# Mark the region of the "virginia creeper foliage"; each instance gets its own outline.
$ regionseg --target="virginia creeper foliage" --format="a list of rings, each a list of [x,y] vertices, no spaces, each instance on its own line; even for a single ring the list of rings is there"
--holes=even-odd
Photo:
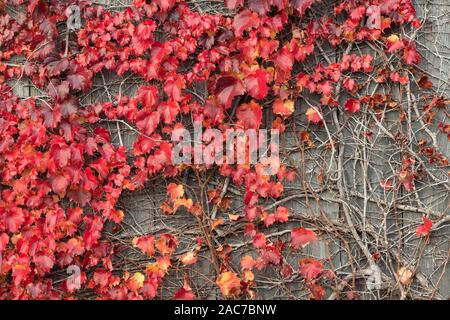
[[[390,102],[388,96],[359,94],[363,80],[379,84],[406,84],[414,80],[406,73],[421,61],[414,42],[402,37],[400,28],[418,28],[420,24],[410,0],[340,0],[331,12],[319,17],[310,13],[321,4],[321,0],[224,0],[230,15],[200,13],[181,0],[137,0],[122,12],[111,12],[84,0],[5,0],[0,10],[0,211],[0,299],[76,299],[83,292],[100,299],[156,299],[166,275],[175,264],[181,266],[196,265],[200,250],[208,246],[216,273],[214,283],[225,298],[256,298],[254,272],[268,267],[288,279],[294,272],[301,277],[315,300],[326,296],[323,282],[338,280],[324,261],[305,256],[294,266],[286,262],[285,255],[292,251],[298,251],[321,238],[319,233],[301,225],[289,229],[285,240],[274,240],[264,233],[269,226],[287,224],[290,218],[289,209],[280,205],[267,210],[260,202],[265,199],[282,197],[285,182],[294,182],[298,177],[296,171],[283,162],[276,176],[267,176],[261,168],[268,163],[253,165],[175,165],[171,159],[173,144],[169,136],[174,129],[186,126],[184,119],[201,122],[204,128],[216,128],[222,132],[235,127],[245,129],[276,128],[282,132],[301,104],[300,94],[315,95],[321,102],[307,107],[304,124],[311,130],[324,124],[324,113],[334,108],[350,116],[357,115],[362,108],[376,108]],[[122,192],[141,189],[155,176],[164,176],[168,182],[166,199],[159,210],[171,216],[185,210],[204,232],[196,237],[196,246],[178,254],[179,239],[171,233],[151,234],[129,238],[129,245],[150,261],[146,269],[123,273],[114,268],[114,255],[122,249],[104,236],[105,228],[119,228],[125,213],[116,206]],[[200,200],[190,197],[178,179],[187,170],[201,172],[212,168],[244,192],[242,212],[226,217],[210,217]],[[327,44],[334,48],[354,43],[376,43],[383,44],[385,54],[393,54],[399,68],[390,70],[375,62],[374,55],[383,54],[373,51],[346,54],[328,64],[316,64],[313,73],[301,67]],[[83,98],[104,71],[123,77],[134,75],[143,80],[135,95],[129,96],[122,92],[103,102],[85,104]],[[254,246],[253,255],[242,256],[238,268],[232,267],[225,238],[220,247],[209,238],[226,219],[243,226],[239,229]],[[104,123],[115,121],[125,123],[138,133],[132,148],[114,144]],[[403,187],[412,190],[417,176],[412,170],[413,159],[406,159],[398,175],[399,186],[383,180],[383,188]],[[82,26],[78,31],[65,30],[68,8],[73,3],[80,7]],[[41,91],[25,99],[14,92],[17,82],[25,79]],[[208,201],[220,209],[230,207],[230,200],[217,190],[208,190]],[[174,295],[175,299],[197,299],[186,276],[183,286]],[[198,83],[206,84],[208,94],[205,100],[195,96],[189,88]],[[425,216],[416,235],[426,237],[431,233],[432,221]],[[79,285],[68,280],[66,270],[71,265],[81,270]],[[446,163],[446,159],[424,144],[424,152],[436,162]],[[440,97],[430,97],[429,108],[442,108],[449,103]],[[380,26],[367,27],[367,21],[377,19],[374,6],[380,7]],[[299,138],[306,145],[311,138],[306,130]],[[431,86],[426,79],[416,79],[424,89]],[[373,72],[376,76],[364,80],[360,75]]]

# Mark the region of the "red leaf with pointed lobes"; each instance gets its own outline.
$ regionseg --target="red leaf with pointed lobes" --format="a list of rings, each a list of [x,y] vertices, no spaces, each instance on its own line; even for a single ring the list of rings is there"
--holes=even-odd
[[[239,278],[235,273],[230,271],[227,271],[222,273],[217,277],[216,283],[219,287],[224,297],[237,297],[240,293],[240,282],[241,282]]]
[[[287,46],[284,46],[277,52],[272,60],[275,64],[275,66],[284,72],[290,72],[293,66],[294,62],[294,57]]]
[[[366,7],[362,5],[357,7],[350,12],[350,16],[351,20],[356,21],[354,22],[359,22],[364,16],[366,12]]]
[[[330,96],[332,94],[333,86],[332,86],[330,81],[324,81],[319,84],[318,83],[318,88],[322,94],[326,96]]]
[[[180,257],[180,260],[185,266],[194,264],[196,263],[198,259],[197,252],[195,251],[190,251]]]
[[[253,101],[249,103],[240,105],[237,109],[236,114],[237,118],[244,127],[246,129],[257,129],[260,127],[262,119],[262,113],[261,106]]]
[[[324,297],[325,293],[325,289],[320,285],[313,281],[314,282],[308,282],[307,284],[307,288],[310,290],[311,294],[311,299],[318,300],[322,300]]]
[[[268,92],[268,88],[267,83],[268,75],[266,71],[262,69],[258,69],[253,73],[249,74],[245,79],[245,84],[247,88],[249,95],[256,99],[260,100],[264,98],[267,94]]]
[[[278,115],[285,116],[289,116],[294,112],[295,108],[295,104],[293,100],[287,100],[283,101],[280,99],[276,99],[273,104],[273,112]]]
[[[70,181],[65,175],[58,175],[54,177],[53,177],[50,179],[52,188],[55,193],[60,194],[64,194],[66,190],[69,185]]]
[[[183,287],[178,290],[175,294],[174,299],[177,300],[192,300],[196,299],[196,297],[192,290],[192,289],[189,284],[189,280],[187,275],[186,275],[184,280],[184,284]]]
[[[148,19],[138,25],[136,31],[136,35],[140,38],[144,40],[151,39],[154,31],[156,30],[156,25],[154,21]]]
[[[356,83],[353,79],[346,77],[344,79],[342,84],[344,88],[345,88],[349,91],[353,91],[356,87]]]
[[[173,235],[165,233],[162,233],[157,241],[156,239],[155,245],[162,255],[172,255],[175,251],[178,245],[178,241]]]
[[[423,224],[419,225],[416,229],[416,235],[419,236],[423,236],[425,237],[429,235],[430,234],[433,223],[432,222],[428,217],[424,216],[423,219]]]
[[[290,246],[295,249],[306,246],[308,244],[317,240],[317,237],[314,231],[301,227],[292,230],[291,233]]]
[[[324,271],[323,266],[321,262],[311,258],[305,258],[300,260],[299,261],[299,267],[298,272],[307,280],[312,280],[316,278]]]
[[[236,38],[242,35],[243,31],[258,27],[260,23],[260,20],[258,14],[247,9],[245,9],[235,16],[233,22],[233,27]]]
[[[217,97],[218,101],[227,108],[230,107],[234,97],[243,94],[245,91],[244,85],[240,79],[235,76],[231,75],[225,75],[216,80],[214,93]]]
[[[403,42],[397,35],[393,34],[386,38],[386,40],[387,52],[391,53],[399,50],[404,48],[404,46]]]
[[[185,81],[183,77],[182,76],[178,76],[174,79],[168,79],[164,84],[163,90],[171,99],[178,102],[182,100],[183,96],[182,91],[185,87]]]
[[[321,113],[315,108],[312,107],[307,109],[306,114],[307,120],[316,124],[322,121],[323,119],[323,117]]]
[[[421,59],[421,57],[417,51],[416,46],[417,45],[413,42],[407,42],[405,47],[404,49],[403,58],[406,63],[410,65],[416,64],[420,63]]]
[[[360,109],[360,101],[355,99],[351,99],[353,98],[349,99],[348,99],[344,107],[347,112],[354,113],[359,111]]]
[[[4,233],[0,234],[0,253],[1,253],[5,250],[7,245],[8,245],[9,239],[9,237],[7,233]]]
[[[148,235],[146,236],[133,238],[132,242],[133,246],[134,247],[138,248],[144,253],[151,257],[155,254],[155,249],[154,245],[155,239],[153,235]]]
[[[140,110],[136,116],[136,125],[145,135],[150,136],[156,129],[159,123],[160,119],[160,115],[158,112],[154,111],[155,112],[151,112],[144,110]]]
[[[262,233],[257,233],[253,240],[253,246],[257,248],[261,248],[265,246],[266,244],[266,238],[264,234]]]
[[[83,237],[84,242],[87,249],[91,249],[93,245],[97,243],[98,240],[101,236],[101,232],[103,229],[103,222],[101,217],[99,216],[88,215],[83,218],[83,219],[86,224],[86,228]]]
[[[89,70],[78,68],[75,72],[68,75],[67,79],[71,87],[76,90],[84,91],[90,88],[92,83],[92,72]]]
[[[180,107],[178,103],[172,100],[168,100],[163,102],[158,105],[157,110],[160,114],[161,118],[166,124],[170,124],[174,122],[180,111]]]
[[[267,228],[268,227],[274,224],[276,220],[275,215],[273,214],[265,214],[264,217],[264,224]]]
[[[256,231],[255,226],[251,223],[247,223],[244,229],[244,235],[247,237],[252,238],[256,235]]]
[[[2,210],[0,209],[0,215],[3,219],[3,223],[8,231],[12,233],[17,233],[24,222],[25,221],[25,217],[24,210],[18,207],[15,207],[11,208]]]
[[[47,253],[37,253],[33,258],[33,262],[34,262],[38,272],[40,275],[44,275],[50,271],[53,267],[55,260],[55,258],[53,254]]]
[[[279,206],[276,210],[275,215],[276,220],[281,223],[287,222],[288,221],[289,213],[289,209],[283,206]]]
[[[139,87],[138,91],[137,100],[141,103],[144,108],[150,108],[154,106],[158,100],[158,89],[154,86],[144,86],[146,85]]]
[[[153,276],[149,279],[145,280],[143,286],[140,290],[140,291],[145,297],[149,299],[153,299],[156,296],[158,287],[158,278]]]

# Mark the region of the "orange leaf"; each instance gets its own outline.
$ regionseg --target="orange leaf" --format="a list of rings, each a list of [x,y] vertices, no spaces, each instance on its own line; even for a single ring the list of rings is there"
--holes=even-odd
[[[238,276],[233,272],[229,271],[227,271],[222,273],[217,277],[216,283],[219,287],[223,296],[228,297],[235,296],[239,295],[240,291],[240,280]]]
[[[321,113],[315,108],[308,108],[306,112],[306,114],[307,120],[316,124],[322,121],[323,117]]]
[[[295,108],[295,104],[293,100],[287,100],[283,101],[280,99],[276,99],[273,105],[273,112],[276,114],[284,116],[288,116],[292,114],[294,112]]]
[[[195,264],[197,261],[198,260],[197,253],[196,251],[190,251],[180,257],[180,261],[186,266],[187,265]]]
[[[169,194],[170,198],[170,199],[173,203],[176,199],[183,197],[184,193],[184,188],[182,185],[178,185],[174,183],[170,183],[167,187],[167,193]]]

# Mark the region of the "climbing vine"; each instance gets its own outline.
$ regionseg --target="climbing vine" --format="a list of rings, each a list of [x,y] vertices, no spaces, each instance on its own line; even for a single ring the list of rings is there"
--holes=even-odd
[[[169,296],[176,299],[206,298],[208,293],[196,291],[185,269],[196,268],[201,257],[212,265],[211,291],[216,287],[224,298],[258,298],[258,272],[271,271],[283,281],[299,280],[310,298],[357,298],[357,278],[361,275],[374,278],[373,288],[382,290],[376,276],[397,288],[401,298],[415,294],[407,288],[417,270],[401,262],[381,232],[362,228],[370,224],[363,215],[355,222],[353,204],[348,204],[344,152],[339,143],[350,137],[344,126],[352,121],[361,124],[354,133],[360,143],[373,146],[379,131],[397,144],[400,153],[398,162],[392,163],[394,175],[380,177],[377,188],[393,197],[391,205],[377,198],[379,207],[397,210],[395,199],[401,190],[414,194],[426,177],[436,178],[428,168],[448,168],[447,158],[440,150],[436,140],[438,135],[450,135],[448,123],[436,114],[448,112],[449,99],[434,93],[432,80],[417,67],[421,61],[414,36],[425,24],[417,18],[411,0],[336,0],[333,5],[317,0],[225,0],[221,12],[205,10],[194,1],[168,0],[139,0],[117,12],[83,0],[0,0],[0,298],[5,299],[57,299],[64,298],[149,299],[167,297],[163,290],[167,276],[174,270],[182,274],[183,284]],[[174,130],[192,127],[199,122],[204,130],[214,128],[225,134],[228,129],[278,129],[281,135],[280,157],[265,158],[257,163],[173,163],[172,155],[175,144],[171,135]],[[181,215],[196,226],[191,245],[182,244],[174,228],[161,228],[159,232],[115,237],[124,227],[125,210],[119,206],[120,196],[148,188],[151,194],[157,178],[165,182],[166,198],[156,208],[162,215]],[[350,272],[342,276],[329,260],[307,254],[305,249],[332,234],[345,246]],[[449,221],[445,215],[412,209],[424,214],[422,219],[414,221],[413,233],[425,249],[433,230]],[[332,185],[340,200],[342,220],[333,222],[323,213],[321,198],[327,185]],[[320,170],[313,172],[318,188],[306,176],[305,155],[312,150],[321,150]],[[392,131],[392,121],[400,127],[409,127],[414,116],[427,135],[418,141],[405,130]],[[118,262],[117,255],[131,251],[139,253],[145,264],[124,268]],[[308,202],[307,215],[300,215],[285,203],[296,198]],[[105,90],[105,101],[87,102],[92,90]],[[117,76],[120,90],[113,91],[105,79],[105,74]],[[134,94],[122,86],[130,78],[140,79]],[[16,91],[25,81],[33,91],[26,98]],[[278,161],[279,171],[272,176],[262,169]],[[294,165],[290,157],[293,149],[300,155],[303,166]],[[381,267],[394,259],[399,266],[393,273]],[[125,144],[124,129],[136,136],[131,146]],[[230,244],[227,235],[242,235],[241,243]],[[244,246],[252,249],[234,259],[232,253]],[[287,137],[296,142],[290,152],[285,146]],[[450,189],[446,176],[435,184]],[[81,15],[78,22],[72,18],[77,11]],[[218,183],[211,188],[212,176]],[[366,200],[371,190],[364,189]],[[292,255],[301,254],[293,263]]]

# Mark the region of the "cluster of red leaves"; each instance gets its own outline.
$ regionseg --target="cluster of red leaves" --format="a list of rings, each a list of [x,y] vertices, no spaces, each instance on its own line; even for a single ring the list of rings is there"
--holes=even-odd
[[[263,107],[270,103],[275,117],[272,127],[284,130],[283,121],[295,112],[295,97],[305,91],[319,96],[321,104],[306,110],[307,119],[317,125],[323,121],[323,108],[342,108],[352,115],[373,100],[358,94],[358,73],[373,71],[372,55],[349,55],[330,65],[317,65],[313,73],[303,71],[293,76],[294,65],[300,65],[316,51],[316,43],[323,42],[336,46],[346,42],[383,41],[388,53],[395,53],[406,66],[420,62],[415,45],[394,34],[392,30],[406,22],[418,26],[410,0],[341,0],[331,15],[309,20],[306,25],[297,23],[319,0],[249,0],[246,8],[243,0],[225,0],[227,7],[235,12],[234,18],[194,12],[181,0],[134,0],[134,6],[114,14],[85,0],[6,0],[6,6],[17,6],[19,12],[14,18],[5,11],[0,12],[0,162],[0,252],[2,259],[0,274],[0,298],[73,298],[78,290],[89,289],[99,298],[130,299],[154,298],[173,261],[178,241],[172,234],[148,235],[133,239],[131,244],[153,260],[143,272],[119,274],[114,269],[114,255],[119,249],[102,236],[105,223],[120,224],[125,214],[115,206],[122,192],[142,187],[154,175],[175,176],[183,169],[171,163],[172,144],[169,134],[176,128],[182,128],[181,116],[188,115],[206,128],[213,127],[224,131],[233,127],[258,129],[262,126]],[[274,213],[265,212],[258,200],[266,198],[279,198],[283,191],[283,180],[295,180],[295,174],[282,165],[276,177],[267,176],[259,164],[255,166],[222,164],[219,169],[221,174],[246,189],[244,216],[230,216],[230,220],[247,219],[244,234],[251,238],[258,253],[257,259],[247,256],[241,259],[242,274],[238,275],[224,262],[216,282],[224,296],[254,295],[252,270],[273,267],[288,279],[294,270],[283,258],[285,242],[268,240],[260,228],[289,221],[288,208],[278,207]],[[91,88],[94,77],[105,70],[121,75],[132,73],[146,81],[132,98],[121,94],[109,102],[83,105],[80,96]],[[318,280],[332,277],[318,260],[300,259],[298,269],[314,298],[322,298],[325,293]],[[112,145],[109,132],[101,126],[101,121],[125,121],[140,133],[131,150]],[[168,188],[169,200],[161,205],[162,212],[173,215],[181,206],[195,216],[203,215],[200,205],[185,197],[182,185],[169,184]],[[72,41],[63,41],[57,26],[66,21],[66,8],[72,4],[79,5],[85,24]],[[13,93],[11,83],[26,76],[46,96],[22,99]],[[297,250],[316,240],[314,231],[300,227],[292,229],[289,250]],[[65,281],[55,285],[53,281],[67,266],[76,266],[81,270],[79,287]],[[210,96],[203,102],[196,101],[186,88],[199,81],[206,82]],[[364,21],[373,18],[370,6],[375,4],[381,7],[381,25],[379,29],[367,28]],[[198,237],[197,247],[179,258],[184,265],[194,264],[203,241]],[[406,82],[404,76],[379,70],[378,82]],[[340,78],[349,97],[342,107],[334,98]],[[174,298],[191,299],[195,297],[187,279]],[[401,174],[402,182],[406,188],[413,185],[410,176]],[[154,33],[158,29],[167,35],[164,41],[155,40]],[[224,245],[220,252],[223,261],[227,261],[228,249]],[[22,66],[11,63],[12,58],[26,58]],[[423,227],[417,234],[429,233],[429,228]],[[232,105],[240,101],[233,116]],[[195,62],[188,68],[183,68],[190,60]],[[289,31],[290,37],[279,37]]]

